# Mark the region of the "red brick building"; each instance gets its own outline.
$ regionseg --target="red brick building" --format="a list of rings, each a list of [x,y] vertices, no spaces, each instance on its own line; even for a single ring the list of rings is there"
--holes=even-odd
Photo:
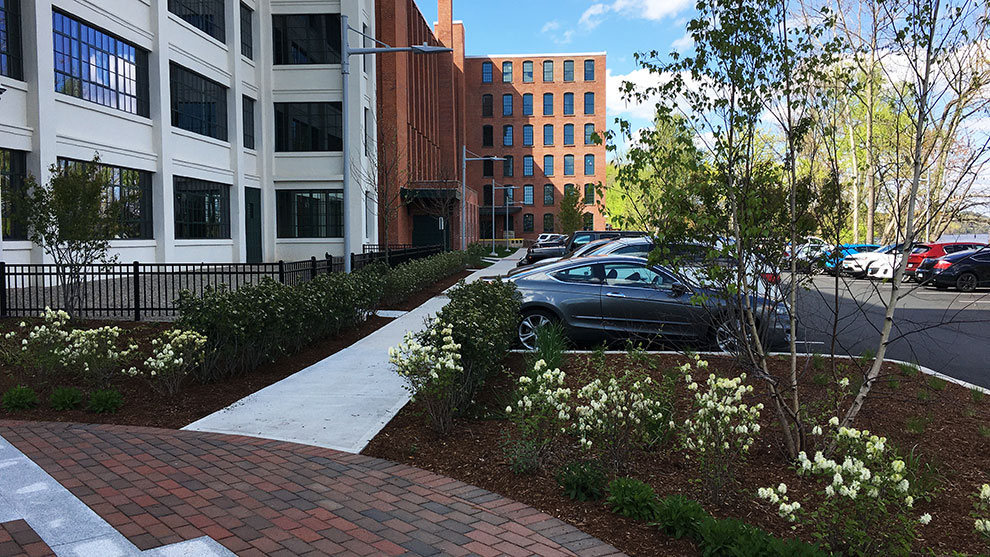
[[[384,242],[384,219],[389,218],[389,243],[444,244],[457,248],[461,242],[461,208],[463,203],[466,243],[492,237],[492,195],[495,191],[495,237],[535,238],[541,231],[560,231],[558,214],[565,187],[577,187],[586,203],[587,228],[604,228],[604,220],[595,202],[595,185],[605,182],[605,148],[590,141],[591,132],[605,129],[605,53],[465,57],[465,25],[453,20],[452,0],[438,0],[438,19],[432,30],[412,0],[377,0],[376,5],[376,36],[380,41],[395,46],[418,44],[442,45],[453,49],[453,53],[436,55],[388,54],[377,57],[378,131],[377,147],[380,177],[379,220]],[[509,161],[462,161],[466,157],[504,157]],[[462,191],[463,169],[466,165],[466,188]]]

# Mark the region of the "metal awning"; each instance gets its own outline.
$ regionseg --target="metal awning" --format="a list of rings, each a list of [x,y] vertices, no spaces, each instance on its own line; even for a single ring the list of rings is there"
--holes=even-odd
[[[501,215],[503,216],[507,214],[515,214],[522,211],[522,207],[517,205],[499,205],[494,207],[494,212],[496,216]],[[481,217],[491,217],[493,209],[492,206],[483,206],[479,208],[479,213]]]
[[[409,188],[405,187],[400,189],[402,198],[405,202],[410,202],[418,200],[458,200],[461,198],[460,191],[455,188]]]

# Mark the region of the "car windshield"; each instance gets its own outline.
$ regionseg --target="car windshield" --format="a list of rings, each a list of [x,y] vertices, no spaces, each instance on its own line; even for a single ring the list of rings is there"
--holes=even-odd
[[[876,250],[875,249],[875,253],[888,253],[895,250],[900,246],[896,245],[888,245]]]
[[[927,252],[931,250],[931,247],[926,245],[918,245],[913,248],[913,249],[911,253],[914,254],[921,254]]]

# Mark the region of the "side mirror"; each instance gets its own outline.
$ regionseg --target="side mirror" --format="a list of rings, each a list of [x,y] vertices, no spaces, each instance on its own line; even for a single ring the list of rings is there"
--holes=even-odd
[[[671,292],[673,297],[679,297],[683,295],[688,292],[688,288],[684,284],[680,283],[673,283],[671,286]]]

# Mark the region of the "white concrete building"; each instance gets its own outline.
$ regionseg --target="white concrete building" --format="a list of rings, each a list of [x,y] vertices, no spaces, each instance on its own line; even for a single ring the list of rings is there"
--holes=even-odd
[[[351,175],[350,206],[343,209],[343,165],[341,116],[340,13],[348,15],[351,28],[374,30],[374,0],[0,0],[0,85],[8,90],[0,97],[0,188],[17,188],[26,173],[46,183],[50,165],[90,160],[98,152],[104,164],[119,167],[106,193],[121,200],[127,233],[111,243],[121,262],[231,262],[292,260],[360,252],[362,243],[377,242],[376,213],[362,187],[359,170],[371,168],[364,147],[366,123],[373,122],[376,104],[374,66],[353,58],[349,83]],[[5,218],[0,254],[7,263],[43,262],[43,253]],[[348,211],[351,245],[344,249],[342,211]],[[352,32],[350,44],[359,44],[361,37]]]

